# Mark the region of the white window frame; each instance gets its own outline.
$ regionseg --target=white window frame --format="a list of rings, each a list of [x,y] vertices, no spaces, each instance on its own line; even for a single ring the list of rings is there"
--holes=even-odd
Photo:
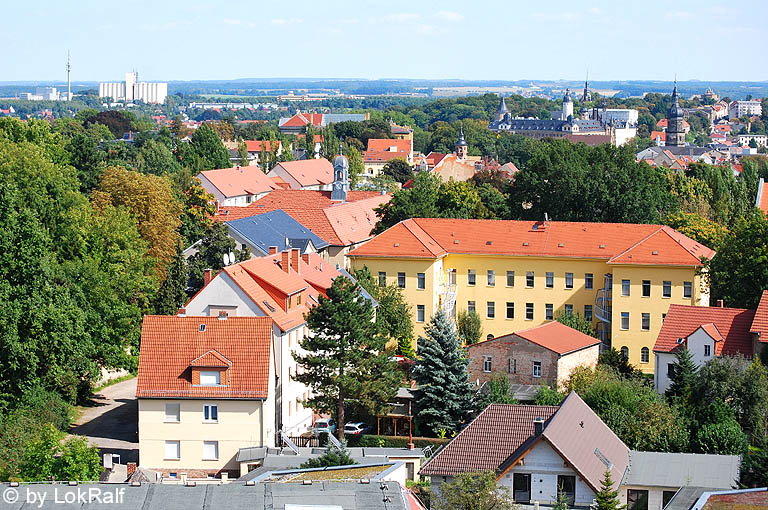
[[[649,348],[645,346],[641,348],[641,355],[640,362],[643,363],[649,363],[650,359],[650,352]]]
[[[467,305],[467,312],[470,313],[476,313],[476,302],[472,300],[468,300]]]
[[[531,271],[527,271],[529,272],[526,272],[526,288],[534,288],[535,284],[535,272]]]
[[[704,347],[704,357],[711,357],[711,347],[709,344],[705,344]]]
[[[620,317],[620,329],[623,330],[629,330],[630,318],[630,313],[628,312],[621,312]],[[626,327],[625,324],[625,318],[626,320]]]
[[[505,314],[506,319],[512,320],[514,319],[514,315],[515,309],[514,302],[506,302],[506,316]],[[510,310],[511,312],[511,317],[510,314]]]
[[[554,306],[552,303],[549,303],[545,304],[545,320],[554,320]]]
[[[652,284],[651,280],[642,280],[641,283],[641,296],[644,297],[651,297],[652,289]],[[645,291],[646,287],[645,283],[647,282],[648,284],[648,293],[646,296]]]
[[[650,331],[651,324],[650,313],[642,313],[641,316],[641,330],[646,331]],[[647,323],[647,328],[646,326]]]
[[[671,298],[672,290],[672,282],[670,281],[663,281],[662,286],[662,298]]]
[[[692,298],[693,292],[692,282],[690,281],[684,281],[683,284],[683,297],[687,299],[688,299]]]
[[[425,273],[417,273],[417,289],[420,290],[424,290],[425,288],[425,281],[426,277]]]
[[[202,450],[202,460],[219,460],[219,442],[211,440],[212,441],[203,441]],[[206,449],[213,447],[215,456],[206,455],[207,453]]]
[[[165,440],[164,460],[180,460],[180,440]],[[175,450],[175,456],[169,456],[169,447],[173,447]]]
[[[475,286],[476,284],[476,274],[475,270],[471,269],[467,269],[467,278],[468,276],[467,285],[470,286]]]
[[[533,361],[532,364],[532,376],[536,378],[540,378],[542,375],[542,365],[541,361]]]
[[[487,286],[492,287],[496,286],[495,285],[495,270],[493,270],[489,269],[488,271],[487,269]]]
[[[495,301],[487,301],[486,308],[486,317],[489,319],[494,319],[495,317]]]
[[[218,404],[203,404],[203,423],[218,423]],[[215,413],[215,418],[212,417]]]
[[[622,279],[621,286],[621,295],[626,297],[630,296],[631,292],[631,281],[628,279]]]
[[[180,403],[166,403],[164,407],[164,423],[180,423]],[[169,407],[175,407],[175,419],[173,413],[169,413]]]
[[[397,284],[399,288],[406,288],[406,273],[404,272],[398,272],[397,275]]]
[[[200,371],[200,386],[217,386],[221,385],[221,371]],[[216,382],[213,383],[209,382],[204,382],[204,376],[207,380],[212,377]]]
[[[506,271],[506,286],[509,287],[514,287],[515,276],[515,272],[513,271]]]
[[[554,272],[546,272],[545,275],[545,288],[554,288]]]
[[[574,273],[565,272],[565,288],[570,290],[574,288]]]
[[[584,316],[587,320],[592,321],[593,321],[594,315],[593,309],[593,305],[589,304],[591,305],[584,305]]]
[[[594,274],[592,273],[585,273],[585,289],[589,290],[594,288]]]
[[[386,281],[387,277],[386,272],[380,271],[378,273],[378,282],[380,286],[386,286]]]
[[[417,322],[421,323],[425,322],[425,305],[417,305],[417,316],[416,318]]]
[[[526,319],[524,320],[534,320],[535,314],[534,315],[535,309],[535,304],[533,303],[526,303]]]
[[[492,370],[492,356],[488,355],[483,355],[483,372],[486,373],[490,373]]]

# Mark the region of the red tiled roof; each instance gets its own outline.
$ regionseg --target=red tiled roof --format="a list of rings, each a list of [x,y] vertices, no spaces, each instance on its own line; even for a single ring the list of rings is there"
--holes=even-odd
[[[264,173],[258,166],[241,166],[225,169],[221,169],[202,171],[198,176],[203,176],[219,191],[226,197],[233,197],[245,195],[253,195],[268,192],[278,188]]]
[[[749,332],[759,334],[759,338],[761,342],[768,342],[768,290],[764,290],[762,294],[752,323]]]
[[[562,355],[594,345],[599,344],[600,340],[580,332],[557,321],[553,321],[540,326],[521,331],[515,332],[514,334],[531,342]]]
[[[470,179],[476,172],[474,162],[465,160],[459,160],[455,154],[449,154],[440,160],[434,167],[433,172],[441,177],[442,180],[446,182],[452,179],[458,181],[465,181]]]
[[[759,191],[760,195],[760,201],[757,205],[763,212],[768,213],[768,182],[763,182],[761,190]]]
[[[703,510],[721,510],[728,509],[755,510],[768,508],[768,490],[762,489],[746,489],[748,490],[728,491],[715,492],[708,497],[703,507]]]
[[[398,159],[402,159],[407,161],[408,155],[407,153],[392,152],[384,151],[378,151],[374,152],[370,151],[366,151],[362,153],[363,161],[367,163],[376,162],[387,162],[391,160]]]
[[[652,131],[650,136],[651,140],[656,140],[657,138],[661,141],[666,141],[666,132],[662,131]]]
[[[244,142],[246,145],[248,152],[260,152],[263,147],[265,151],[271,152],[273,147],[271,141],[251,140],[245,140]],[[276,144],[276,148],[279,148],[281,146],[281,142],[277,140]]]
[[[664,119],[660,119],[656,124],[656,128],[657,127],[665,129],[668,127],[668,119],[666,118],[662,118]],[[683,127],[686,128],[690,128],[690,124],[688,122],[684,120],[683,123]]]
[[[319,158],[285,162],[281,162],[270,171],[270,174],[275,174],[277,167],[280,167],[293,178],[303,187],[317,185],[326,185],[332,183],[334,178],[333,166],[326,158]]]
[[[216,351],[214,350],[210,350],[194,360],[190,362],[190,366],[197,367],[227,367],[231,366],[231,361],[226,358]]]
[[[391,199],[391,195],[370,191],[351,191],[347,193],[347,202],[343,203],[331,201],[331,191],[302,190],[276,190],[246,207],[221,208],[214,219],[221,221],[229,221],[281,209],[301,224],[326,241],[335,246],[345,246],[363,241],[371,238],[370,233],[378,220],[374,209]]]
[[[711,259],[715,252],[668,227],[656,225],[605,223],[512,221],[502,220],[440,219],[413,218],[401,222],[350,253],[349,256],[402,257],[438,257],[448,253],[461,253],[465,254],[605,259],[608,263],[625,264],[701,266],[700,257]]]
[[[311,122],[314,126],[320,127],[322,123],[323,114],[305,113],[297,112],[295,115],[279,126],[280,127],[301,127],[305,126]]]
[[[654,348],[654,352],[673,352],[679,347],[678,338],[686,339],[699,328],[703,328],[711,336],[716,339],[720,337],[723,341],[715,341],[715,355],[732,355],[739,354],[752,356],[753,350],[750,328],[755,314],[753,310],[744,309],[713,307],[706,307],[672,304],[668,311],[656,341]]]
[[[425,464],[420,471],[420,475],[450,476],[465,472],[490,470],[495,471],[511,455],[534,435],[534,418],[540,418],[547,420],[558,410],[558,406],[515,405],[492,404],[483,411],[463,430]]]
[[[430,152],[426,157],[427,162],[428,166],[432,167],[439,163],[447,154],[432,152]]]
[[[402,154],[406,157],[412,153],[412,140],[406,139],[368,139],[367,152],[396,152]]]
[[[225,320],[212,317],[145,316],[142,327],[136,397],[141,398],[234,398],[261,399],[267,398],[272,330],[272,319],[268,317],[230,317]],[[192,386],[190,368],[198,358],[208,359],[209,355],[215,358],[222,357],[229,361],[228,384],[220,386]],[[201,325],[205,325],[204,331],[200,331]],[[219,356],[213,355],[214,350]]]

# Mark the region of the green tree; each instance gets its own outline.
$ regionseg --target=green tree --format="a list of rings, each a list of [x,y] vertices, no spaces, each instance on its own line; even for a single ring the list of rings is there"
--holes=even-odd
[[[557,498],[555,503],[552,508],[555,510],[569,510],[571,503],[572,505],[572,500],[564,493],[562,485],[558,486]]]
[[[152,139],[145,142],[141,147],[136,157],[136,167],[144,174],[162,175],[175,173],[178,169],[179,165],[175,157],[169,148],[162,143]]]
[[[535,401],[536,405],[548,405],[552,406],[556,405],[560,405],[567,395],[561,393],[556,390],[545,385],[540,385],[537,391]]]
[[[412,168],[405,159],[399,158],[395,158],[386,163],[383,169],[383,173],[392,177],[396,181],[402,184],[406,182],[412,178],[414,174]]]
[[[756,309],[763,289],[768,288],[768,219],[763,212],[756,209],[745,218],[737,222],[725,238],[717,254],[710,263],[712,299],[723,299],[728,306],[733,307]]]
[[[358,184],[360,183],[361,177],[364,172],[364,166],[362,156],[359,150],[353,146],[347,145],[344,150],[344,154],[347,158],[349,165],[349,169],[348,173],[350,181],[350,185],[351,189],[357,189]]]
[[[167,267],[165,278],[158,291],[154,307],[156,314],[167,315],[174,315],[187,299],[186,289],[188,281],[188,274],[186,261],[184,257],[181,243],[179,243],[176,254]]]
[[[596,506],[596,510],[625,510],[627,505],[621,505],[619,498],[618,491],[614,489],[614,483],[611,477],[610,470],[607,469],[601,482],[601,487],[595,497]]]
[[[419,172],[414,177],[411,188],[400,190],[394,193],[392,199],[377,208],[376,212],[380,219],[374,230],[375,233],[380,233],[399,222],[406,219],[415,217],[432,218],[439,216],[439,210],[437,205],[438,195],[442,181],[440,177],[427,172]]]
[[[204,122],[193,134],[190,141],[189,146],[192,151],[197,157],[197,163],[194,170],[199,171],[232,167],[229,157],[229,153],[223,144],[222,140],[213,128]]]
[[[732,417],[726,421],[706,423],[698,429],[694,442],[697,449],[703,453],[725,455],[741,455],[744,451],[746,444],[746,438],[739,425]]]
[[[609,367],[621,376],[624,377],[632,377],[637,376],[639,371],[632,365],[631,365],[626,357],[619,351],[612,347],[611,348],[600,353],[598,357],[598,366]]]
[[[237,151],[238,159],[238,164],[241,166],[247,166],[249,163],[249,156],[247,146],[245,142],[241,139],[238,143]]]
[[[132,122],[131,116],[125,112],[114,110],[105,110],[89,117],[84,120],[84,125],[87,129],[91,124],[101,124],[108,127],[115,139],[122,138],[124,134],[131,130]]]
[[[476,395],[473,403],[474,413],[480,413],[491,404],[518,404],[519,402],[514,398],[509,381],[505,374],[496,372],[492,377]]]
[[[442,483],[438,494],[433,494],[431,500],[431,509],[436,510],[513,510],[515,507],[508,487],[498,485],[495,474],[491,471],[462,473],[456,476],[453,481]]]
[[[695,381],[697,368],[693,360],[692,353],[684,346],[682,346],[675,351],[676,362],[674,370],[669,374],[670,380],[670,384],[665,393],[668,398],[677,397],[681,398],[686,401],[689,400]]]
[[[74,437],[69,439],[62,444],[61,441],[65,434],[50,425],[43,428],[39,437],[29,442],[26,446],[20,466],[21,478],[25,481],[73,480],[78,481],[87,481],[98,480],[101,471],[100,458],[98,448],[88,446],[85,437]]]
[[[482,327],[482,322],[480,317],[475,311],[469,312],[463,310],[458,313],[457,320],[457,330],[460,340],[466,345],[471,345],[480,341],[483,332]]]
[[[358,463],[352,459],[349,452],[346,448],[344,443],[342,443],[342,448],[340,449],[331,444],[326,445],[326,451],[320,456],[309,459],[300,465],[301,469],[337,466],[354,465]]]
[[[97,140],[95,140],[86,133],[78,133],[68,141],[66,148],[70,155],[70,163],[76,168],[81,191],[88,192],[98,184],[98,178],[104,167],[105,153],[99,149]]]
[[[592,322],[577,312],[570,313],[563,311],[558,311],[554,319],[558,322],[590,336],[597,338]]]
[[[395,395],[400,381],[392,362],[384,351],[386,340],[375,323],[373,304],[361,296],[359,286],[346,278],[338,277],[327,292],[327,298],[321,296],[318,305],[312,308],[305,318],[312,334],[303,338],[299,344],[306,354],[293,353],[294,358],[302,369],[293,378],[311,388],[311,396],[304,402],[317,412],[333,412],[337,421],[339,439],[343,439],[346,401],[353,399],[363,408],[374,414],[381,411]]]
[[[230,253],[234,253],[236,261],[242,261],[250,259],[250,250],[237,250],[235,241],[228,235],[229,230],[225,223],[214,222],[200,241],[196,253],[187,260],[189,283],[188,292],[195,293],[203,287],[205,270],[210,269],[215,272],[224,267],[223,256]]]
[[[413,375],[419,386],[414,392],[414,401],[420,427],[434,434],[440,429],[455,431],[465,421],[472,409],[472,401],[474,390],[468,380],[466,372],[468,360],[460,347],[458,337],[444,311],[440,310],[430,321],[425,331],[426,335],[418,337],[418,357],[413,370]]]
[[[667,216],[664,223],[669,226],[702,244],[715,250],[719,250],[728,231],[727,228],[713,221],[707,219],[698,214],[694,213],[678,212]]]

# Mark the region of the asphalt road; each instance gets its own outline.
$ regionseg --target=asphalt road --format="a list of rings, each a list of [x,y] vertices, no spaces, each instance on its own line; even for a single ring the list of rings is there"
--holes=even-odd
[[[136,377],[105,388],[93,396],[91,404],[85,407],[83,412],[70,431],[73,434],[86,436],[90,445],[99,447],[103,453],[112,453],[119,454],[121,463],[138,460],[138,439],[137,435],[138,417],[138,405],[135,397],[136,387]]]

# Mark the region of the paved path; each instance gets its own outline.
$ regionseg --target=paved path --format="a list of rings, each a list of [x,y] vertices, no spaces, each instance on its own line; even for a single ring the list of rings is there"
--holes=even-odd
[[[91,405],[85,406],[83,412],[71,429],[71,433],[86,436],[90,444],[99,447],[103,453],[109,452],[119,454],[121,463],[138,460],[138,439],[137,435],[138,417],[138,405],[135,397],[136,387],[136,377],[105,388],[93,396]]]

